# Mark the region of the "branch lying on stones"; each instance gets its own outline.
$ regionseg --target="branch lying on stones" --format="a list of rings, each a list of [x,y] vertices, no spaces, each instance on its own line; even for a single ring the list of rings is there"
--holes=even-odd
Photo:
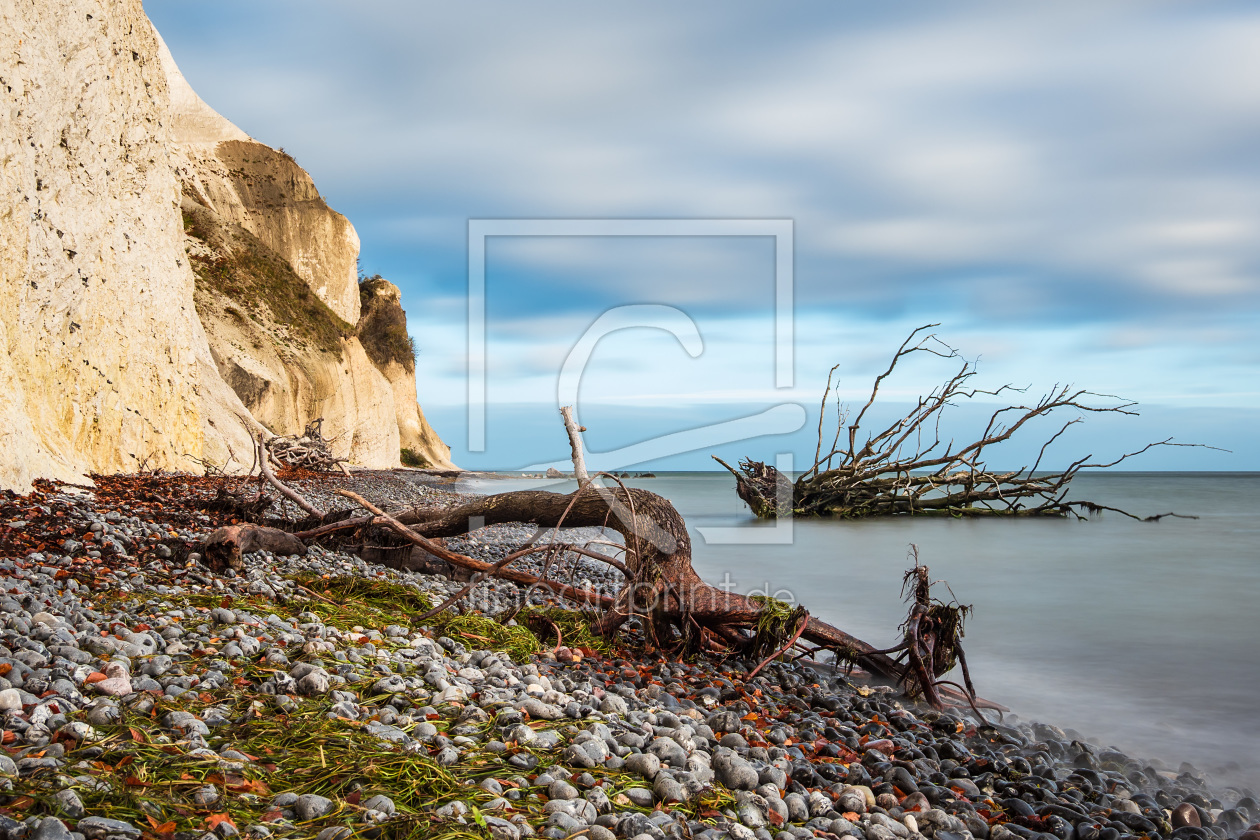
[[[356,517],[360,523],[388,528],[446,563],[474,572],[478,577],[437,610],[448,609],[487,576],[545,588],[585,608],[601,611],[590,623],[591,632],[610,640],[628,619],[638,619],[649,647],[674,656],[712,651],[744,655],[756,653],[755,663],[774,650],[772,660],[801,642],[835,651],[844,659],[913,690],[915,682],[929,687],[925,699],[939,709],[952,706],[935,687],[940,675],[949,670],[943,660],[950,661],[947,628],[939,628],[936,614],[913,628],[929,630],[926,648],[918,674],[860,640],[808,614],[803,608],[780,615],[785,605],[743,596],[708,585],[692,568],[690,540],[684,520],[668,500],[646,490],[623,485],[605,488],[589,480],[569,495],[537,490],[520,490],[473,498],[450,509],[417,508],[391,516],[352,490],[334,491],[373,514],[372,518]],[[439,539],[461,535],[482,526],[525,521],[549,528],[594,526],[619,531],[627,548],[624,564],[574,546],[555,544],[524,546],[494,565],[451,551]],[[571,551],[620,568],[627,581],[614,598],[547,578],[551,562],[560,551]],[[529,554],[549,552],[542,574],[530,574],[511,567],[512,562]],[[349,519],[312,528],[326,533]],[[974,703],[974,693],[964,699]]]
[[[354,517],[322,525],[303,531],[295,532],[294,536],[305,541],[336,532],[342,530],[354,529],[375,523],[376,516],[366,516]]]
[[[438,543],[419,534],[392,516],[381,510],[358,494],[344,489],[337,489],[336,493],[355,502],[376,516],[375,523],[388,527],[409,541],[448,563],[477,572],[488,573],[493,571],[494,565],[451,551]],[[505,567],[494,576],[520,583],[543,586],[570,600],[583,605],[609,607],[613,605],[613,599],[588,589],[571,586]]]
[[[267,457],[266,445],[261,437],[256,440],[259,453],[259,462],[262,474],[266,480],[284,496],[310,515],[323,518],[324,514],[299,494],[280,481],[271,469]]]

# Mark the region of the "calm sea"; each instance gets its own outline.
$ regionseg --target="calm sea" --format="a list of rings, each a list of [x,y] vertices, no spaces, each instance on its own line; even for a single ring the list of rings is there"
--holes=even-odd
[[[978,693],[1012,708],[1021,719],[1051,722],[1140,758],[1159,759],[1175,770],[1183,760],[1211,773],[1215,782],[1260,788],[1260,473],[1103,473],[1078,476],[1069,495],[1147,515],[1174,511],[1200,517],[1143,523],[1108,512],[1085,522],[1065,520],[967,520],[795,521],[789,545],[709,544],[697,529],[717,526],[754,532],[767,524],[756,521],[735,494],[733,478],[725,473],[666,473],[655,479],[632,482],[669,498],[685,517],[692,534],[694,568],[712,584],[729,580],[736,592],[764,592],[803,603],[812,613],[880,648],[894,644],[905,613],[899,589],[911,544],[936,580],[946,580],[960,601],[974,605],[964,644]],[[525,486],[570,491],[573,483],[514,480],[477,481],[469,489],[490,493]]]

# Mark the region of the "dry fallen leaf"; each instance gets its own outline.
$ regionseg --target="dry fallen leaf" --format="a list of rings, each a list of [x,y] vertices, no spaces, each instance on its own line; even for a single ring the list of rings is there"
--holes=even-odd
[[[237,828],[231,817],[228,813],[220,813],[209,815],[206,819],[206,828],[213,832],[219,824],[226,823],[234,828]]]

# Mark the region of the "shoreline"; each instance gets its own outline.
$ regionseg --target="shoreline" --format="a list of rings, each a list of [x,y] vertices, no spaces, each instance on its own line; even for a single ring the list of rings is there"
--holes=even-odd
[[[164,563],[176,542],[190,543],[222,523],[211,509],[216,486],[245,481],[159,476],[101,477],[94,492],[44,485],[28,498],[4,494],[0,519],[0,577],[4,622],[0,698],[5,733],[0,778],[10,783],[0,810],[0,836],[220,837],[479,836],[516,840],[526,836],[765,838],[850,835],[875,840],[1011,840],[1011,836],[1117,840],[1122,836],[1241,837],[1260,816],[1260,806],[1242,791],[1213,791],[1191,772],[1165,773],[1042,723],[988,726],[905,703],[880,687],[837,681],[801,667],[775,663],[749,682],[742,662],[687,664],[560,645],[482,615],[463,613],[437,625],[411,620],[461,587],[443,577],[391,570],[314,546],[306,556],[245,555],[243,569],[216,574],[189,556],[189,565]],[[433,503],[454,496],[382,471],[296,482],[304,494],[327,503],[333,486],[351,485],[370,499]],[[497,526],[460,547],[491,562],[534,529]],[[521,600],[515,584],[488,580],[470,594],[487,614]],[[125,665],[130,693],[102,678],[110,661]]]

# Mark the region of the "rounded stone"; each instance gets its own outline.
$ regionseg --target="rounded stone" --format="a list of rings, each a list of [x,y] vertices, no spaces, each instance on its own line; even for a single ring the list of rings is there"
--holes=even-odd
[[[313,671],[304,675],[297,680],[296,687],[300,693],[308,696],[323,694],[327,693],[331,687],[331,681],[327,675],[318,671]]]
[[[332,826],[322,830],[316,837],[316,840],[349,840],[353,835],[353,831],[349,828],[342,826]]]
[[[861,814],[866,812],[870,806],[874,805],[874,796],[872,792],[869,797],[862,790],[856,787],[849,787],[842,791],[837,801],[837,808],[842,812],[849,812]]]
[[[578,799],[580,795],[579,791],[574,786],[563,780],[554,780],[548,786],[548,799],[555,800],[565,801]]]
[[[662,763],[675,768],[684,768],[687,761],[687,753],[678,743],[668,736],[662,736],[655,739],[649,747],[648,752],[658,757]]]
[[[30,840],[72,840],[72,834],[63,822],[56,818],[49,817],[39,821],[33,830],[25,836]]]
[[[57,809],[71,819],[76,820],[82,818],[86,812],[84,804],[76,792],[71,789],[65,789],[54,795],[54,801]]]
[[[916,791],[906,796],[899,805],[905,811],[926,811],[932,807],[926,796],[922,792]]]
[[[77,831],[90,840],[98,840],[98,838],[127,838],[127,840],[138,839],[142,833],[140,829],[125,821],[97,816],[92,816],[79,821],[76,826]]]
[[[665,774],[658,774],[653,787],[653,794],[658,801],[666,803],[686,801],[687,797],[686,792],[681,784],[673,778]]]
[[[861,830],[856,825],[848,820],[841,818],[833,819],[827,830],[831,833],[840,836],[851,834],[854,835],[861,835]]]
[[[296,801],[294,808],[296,814],[301,821],[307,821],[320,818],[332,812],[335,806],[331,799],[314,794],[302,794]]]
[[[713,767],[717,780],[728,789],[754,791],[759,783],[759,774],[748,762],[729,750],[722,750],[714,757]]]
[[[1189,803],[1182,803],[1173,810],[1171,818],[1171,824],[1174,830],[1184,826],[1188,826],[1201,827],[1201,821],[1197,811],[1193,805]]]
[[[651,753],[637,753],[625,757],[624,762],[625,769],[638,774],[643,777],[650,780],[655,778],[661,767],[661,761],[659,757]]]

